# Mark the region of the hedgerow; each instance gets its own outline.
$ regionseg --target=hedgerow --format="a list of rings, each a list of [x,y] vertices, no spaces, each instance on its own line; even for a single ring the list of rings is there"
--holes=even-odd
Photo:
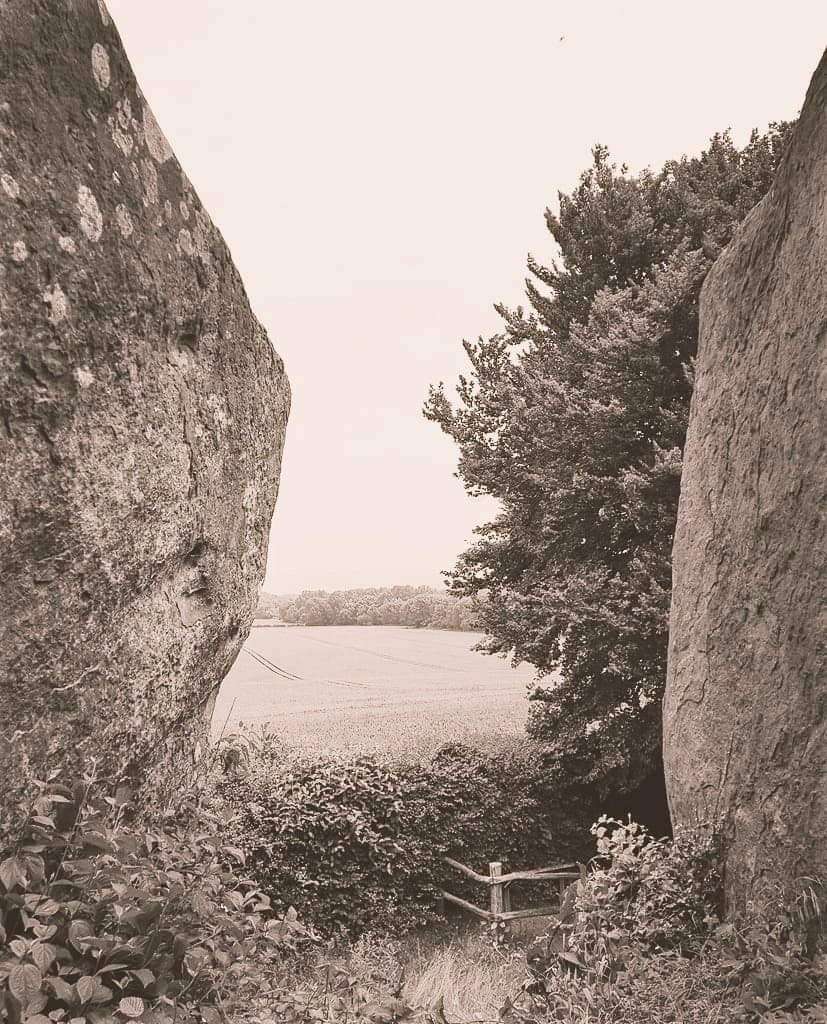
[[[450,881],[451,890],[478,900],[488,895],[469,888],[469,883],[447,869],[442,859],[449,855],[481,871],[495,858],[517,867],[535,867],[579,853],[588,823],[562,806],[558,795],[550,790],[540,755],[532,751],[489,755],[452,743],[424,764],[384,763],[372,757],[310,757],[289,754],[272,739],[231,758],[223,788],[240,814],[240,842],[252,870],[277,907],[293,905],[322,931],[357,935],[366,929],[402,932],[434,920],[440,891]]]

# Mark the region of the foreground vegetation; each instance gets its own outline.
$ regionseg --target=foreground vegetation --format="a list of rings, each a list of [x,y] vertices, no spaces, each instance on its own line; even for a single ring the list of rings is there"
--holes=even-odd
[[[354,938],[368,931],[407,932],[436,923],[438,895],[448,882],[457,894],[480,899],[473,884],[458,878],[442,863],[446,854],[480,870],[495,858],[522,868],[563,860],[570,861],[588,854],[588,825],[596,811],[585,798],[574,810],[560,803],[542,751],[527,745],[491,754],[457,744],[447,745],[426,761],[390,761],[367,757],[315,757],[293,753],[276,738],[266,734],[255,742],[228,740],[221,747],[226,772],[220,788],[238,812],[239,838],[247,863],[280,910],[292,905],[324,934]]]
[[[413,783],[374,763],[291,765],[263,786],[277,751],[233,742],[224,745],[221,759],[170,807],[146,820],[136,818],[127,790],[111,794],[92,775],[68,786],[58,774],[33,784],[16,807],[6,809],[0,832],[0,1011],[7,1024],[100,1024],[244,1021],[346,1024],[465,1021],[548,1022],[823,1022],[827,1017],[827,979],[818,956],[819,904],[814,887],[805,885],[791,906],[768,899],[747,925],[720,924],[720,837],[713,827],[655,842],[638,825],[601,818],[592,829],[598,854],[539,937],[526,933],[508,936],[435,924],[431,896],[436,857],[453,843],[467,851],[490,849],[485,825],[496,788],[493,767],[466,750],[447,752],[443,763],[422,769],[420,803],[412,796]],[[437,784],[454,800],[443,822],[430,819],[427,791]],[[389,798],[404,784],[410,788],[404,802]],[[522,857],[520,830],[507,838]],[[288,901],[295,894],[302,914]]]

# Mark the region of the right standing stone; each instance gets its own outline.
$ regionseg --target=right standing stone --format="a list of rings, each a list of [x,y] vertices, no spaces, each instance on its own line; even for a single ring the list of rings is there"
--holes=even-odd
[[[702,292],[697,374],[688,432],[674,552],[668,674],[664,706],[664,763],[673,825],[724,818],[729,839],[726,868],[727,911],[735,915],[779,885],[788,894],[806,877],[827,881],[827,823],[825,638],[827,634],[825,544],[827,329],[827,53],[813,76],[798,123],[774,184],[711,269]]]

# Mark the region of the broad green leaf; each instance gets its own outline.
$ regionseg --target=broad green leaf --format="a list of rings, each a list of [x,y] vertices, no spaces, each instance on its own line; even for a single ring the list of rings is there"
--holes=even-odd
[[[91,1000],[92,1004],[102,1004],[109,1003],[113,997],[113,990],[102,984],[96,979],[97,985]]]
[[[55,901],[48,898],[39,902],[33,910],[34,915],[39,918],[44,918],[51,917],[60,912],[61,906]]]
[[[26,877],[22,865],[16,856],[11,856],[0,862],[0,882],[8,892],[18,884],[25,889],[26,881]]]
[[[43,992],[41,987],[41,990],[34,994],[28,1003],[26,1008],[28,1016],[40,1015],[47,1005],[48,999],[47,993]]]
[[[18,964],[11,970],[8,980],[9,991],[25,1006],[39,992],[42,981],[42,976],[38,967],[32,964]]]
[[[145,1007],[144,1000],[138,997],[125,997],[119,1001],[118,1007],[119,1011],[129,1018],[135,1018],[139,1017],[143,1014]]]
[[[88,944],[88,940],[94,933],[91,924],[87,921],[80,919],[76,919],[71,922],[68,931],[68,936],[69,942],[79,950],[83,949]]]
[[[98,984],[95,978],[87,975],[80,977],[76,982],[75,987],[79,998],[82,1003],[86,1003],[92,1000],[98,988]]]
[[[55,947],[48,943],[44,942],[35,942],[31,949],[31,956],[35,963],[44,975],[55,958],[56,952]]]
[[[56,977],[49,977],[46,982],[51,988],[56,998],[65,1003],[71,1003],[75,996],[75,992],[74,987],[62,978]]]

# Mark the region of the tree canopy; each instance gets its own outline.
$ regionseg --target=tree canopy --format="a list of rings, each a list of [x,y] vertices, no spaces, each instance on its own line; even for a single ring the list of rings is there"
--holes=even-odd
[[[665,680],[672,545],[698,329],[698,299],[706,272],[739,223],[768,190],[791,126],[775,123],[739,150],[727,133],[715,135],[701,156],[668,161],[660,171],[634,174],[612,162],[605,146],[594,147],[592,163],[571,195],[559,194],[559,214],[546,210],[546,223],[559,254],[549,267],[528,257],[527,308],[496,307],[505,325],[497,336],[464,344],[471,370],[459,379],[456,399],[449,398],[443,384],[431,388],[424,412],[459,446],[458,473],[471,495],[489,494],[500,500],[501,514],[477,529],[477,538],[447,575],[453,594],[486,598],[479,611],[487,652],[506,652],[537,667],[540,679],[531,696],[530,732],[542,740],[584,781],[603,791],[631,789],[660,765],[660,704]]]

